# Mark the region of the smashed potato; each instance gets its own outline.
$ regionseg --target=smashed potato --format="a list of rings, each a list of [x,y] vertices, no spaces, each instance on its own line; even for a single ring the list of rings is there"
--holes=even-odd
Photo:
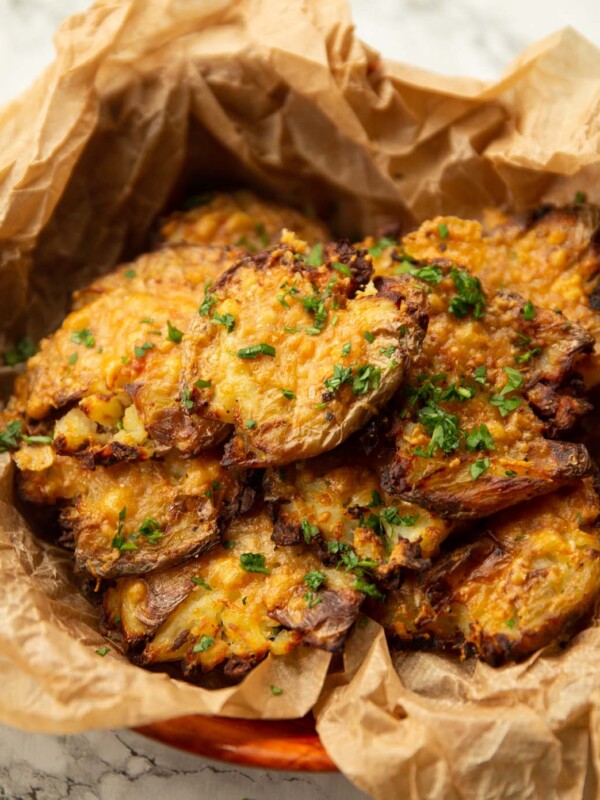
[[[385,605],[375,604],[372,610],[397,645],[456,650],[464,656],[476,655],[493,665],[524,658],[568,632],[590,610],[600,591],[600,539],[597,526],[600,504],[591,478],[576,485],[505,512],[487,521],[485,529],[476,530],[468,543],[446,554],[428,571],[410,576],[399,589],[389,594]]]
[[[388,400],[399,385],[422,340],[426,319],[422,313],[423,295],[413,279],[391,281],[379,290],[367,287],[372,268],[361,252],[346,244],[330,245],[315,258],[314,249],[306,263],[303,244],[289,236],[278,247],[258,256],[245,258],[207,291],[205,298],[184,342],[181,396],[189,399],[191,409],[201,418],[235,426],[235,437],[227,443],[224,464],[251,467],[283,464],[331,449],[366,422]]]
[[[294,230],[300,238],[314,245],[331,240],[331,235],[325,223],[290,208],[261,199],[251,192],[242,190],[231,194],[213,193],[196,198],[196,206],[187,211],[173,213],[160,224],[160,235],[166,243],[206,244],[232,246],[251,252],[260,251],[278,242],[283,229]]]
[[[364,595],[353,587],[353,577],[344,572],[326,567],[303,546],[276,547],[271,539],[273,529],[269,514],[260,510],[237,519],[226,530],[222,547],[167,572],[156,572],[144,577],[120,579],[105,595],[107,625],[119,629],[127,646],[135,648],[137,662],[146,665],[167,662],[181,662],[185,674],[210,670],[222,664],[228,677],[239,678],[268,654],[281,655],[302,644],[333,650],[339,649],[356,616]]]
[[[50,445],[27,445],[14,454],[19,469],[18,486],[21,497],[31,503],[60,506],[60,525],[66,537],[74,542],[76,567],[98,578],[109,578],[127,574],[139,574],[168,567],[214,546],[219,540],[222,525],[247,505],[248,495],[236,474],[219,466],[219,454],[209,453],[192,460],[173,456],[163,460],[132,464],[127,463],[93,470],[85,469],[77,459],[55,455]]]

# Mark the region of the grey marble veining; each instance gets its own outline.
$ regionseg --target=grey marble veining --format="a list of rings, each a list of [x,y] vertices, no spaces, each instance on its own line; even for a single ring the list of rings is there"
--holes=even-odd
[[[216,800],[356,800],[364,796],[342,776],[334,774],[312,775],[246,769],[202,759],[165,747],[129,731],[102,731],[73,736],[32,735],[0,727],[0,800],[136,800],[188,800],[195,797]],[[600,4],[595,0],[560,3],[555,0],[503,0],[502,4],[483,0],[351,0],[359,35],[390,58],[451,74],[463,74],[486,79],[497,78],[521,48],[569,23],[600,45]],[[52,58],[52,33],[66,15],[83,10],[88,4],[85,0],[0,0],[0,104],[15,96],[27,86]]]

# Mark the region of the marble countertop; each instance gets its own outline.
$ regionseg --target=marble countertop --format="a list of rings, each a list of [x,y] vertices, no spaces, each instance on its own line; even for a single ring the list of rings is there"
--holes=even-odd
[[[188,755],[150,741],[130,731],[97,731],[71,737],[27,734],[0,726],[0,800],[65,800],[121,800],[142,797],[146,800],[186,800],[205,797],[214,800],[313,800],[355,800],[365,797],[342,776],[334,774],[313,775],[245,769]],[[568,24],[576,28],[600,45],[600,7],[597,0],[579,0],[575,3],[548,2],[544,0],[505,0],[500,4],[470,0],[351,0],[359,34],[388,57],[443,72],[485,78],[497,78],[516,54],[526,45]],[[64,17],[87,7],[85,0],[0,0],[0,105],[25,88],[52,58],[52,32]]]

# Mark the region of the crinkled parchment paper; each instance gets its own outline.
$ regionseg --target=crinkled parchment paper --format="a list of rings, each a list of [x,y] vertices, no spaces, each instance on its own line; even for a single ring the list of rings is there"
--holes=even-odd
[[[56,34],[57,60],[26,93],[0,111],[0,338],[28,332],[36,337],[60,322],[71,290],[146,247],[152,223],[190,191],[243,183],[281,200],[314,205],[341,234],[354,235],[398,219],[407,224],[439,212],[477,216],[485,204],[506,204],[518,208],[544,200],[570,200],[578,189],[600,202],[600,52],[572,30],[560,32],[522,54],[498,84],[443,77],[384,60],[354,37],[348,10],[342,0],[103,0],[85,14],[69,19]],[[193,712],[276,718],[300,716],[317,702],[318,731],[334,760],[353,781],[377,798],[578,798],[598,795],[600,679],[600,629],[588,629],[565,651],[546,650],[526,663],[497,670],[428,654],[405,654],[392,661],[380,629],[374,623],[355,631],[345,651],[345,672],[327,675],[329,655],[308,650],[264,662],[238,687],[210,691],[135,668],[114,650],[100,659],[96,612],[76,587],[68,555],[34,538],[12,504],[10,459],[0,456],[0,676],[0,721],[30,730],[60,732],[138,724]],[[270,684],[286,687],[283,695],[272,696]]]

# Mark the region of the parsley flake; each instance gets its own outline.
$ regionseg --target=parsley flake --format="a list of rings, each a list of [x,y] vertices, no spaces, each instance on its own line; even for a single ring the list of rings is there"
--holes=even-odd
[[[470,465],[469,471],[472,479],[475,480],[484,474],[490,468],[491,464],[490,459],[487,457],[476,461]]]
[[[240,564],[243,570],[254,573],[270,574],[270,570],[266,569],[266,564],[265,555],[260,553],[244,553],[240,555]]]
[[[318,591],[325,582],[326,581],[326,577],[324,573],[318,570],[315,570],[310,572],[306,573],[303,579],[305,584],[313,591]]]
[[[111,648],[107,646],[104,646],[100,648],[95,650],[95,652],[98,656],[103,657],[107,655],[110,652]]]
[[[73,332],[70,338],[73,343],[86,346],[86,348],[91,349],[95,347],[95,339],[91,332],[86,328],[84,328]]]
[[[236,322],[234,316],[228,313],[222,315],[217,312],[213,312],[212,321],[219,324],[223,325],[226,329],[229,334],[234,330]]]
[[[168,339],[176,343],[181,343],[183,336],[183,332],[171,324],[172,323],[167,319],[168,335]]]
[[[261,343],[254,345],[238,350],[237,357],[244,359],[253,359],[261,355],[266,355],[272,357],[274,357],[276,353],[276,349],[271,345],[264,343]]]
[[[486,299],[482,289],[481,281],[476,277],[470,275],[468,271],[453,266],[451,270],[450,274],[458,294],[450,300],[449,311],[459,318],[464,318],[471,310],[474,319],[479,319],[483,317],[485,312]]]
[[[215,640],[213,636],[202,635],[197,643],[193,646],[192,651],[195,653],[199,653],[206,652],[213,644]]]
[[[296,396],[295,392],[289,389],[281,389],[283,396],[287,399],[291,400],[296,398]]]
[[[320,532],[318,527],[310,522],[308,519],[303,519],[301,523],[301,527],[305,542],[309,545],[312,539],[319,535]]]
[[[525,320],[531,320],[535,318],[537,314],[536,310],[531,300],[528,300],[524,305],[522,313]]]
[[[195,576],[191,578],[191,582],[203,588],[208,591],[212,591],[211,587],[203,578],[198,576]]]
[[[278,696],[282,695],[284,690],[281,688],[277,686],[272,684],[270,687],[271,691],[274,696]]]
[[[136,358],[141,358],[145,357],[146,353],[150,350],[155,348],[155,344],[147,342],[142,345],[138,346],[136,345],[134,349],[134,353]]]

